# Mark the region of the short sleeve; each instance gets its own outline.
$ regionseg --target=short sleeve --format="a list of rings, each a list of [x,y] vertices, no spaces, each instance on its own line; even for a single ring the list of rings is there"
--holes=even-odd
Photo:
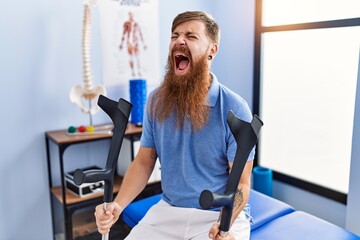
[[[242,120],[247,122],[251,122],[253,117],[250,109],[247,103],[243,100],[242,100],[240,105],[237,107],[233,107],[233,111],[236,116]],[[228,161],[232,162],[234,161],[237,147],[237,144],[231,131],[228,125],[226,124],[228,134],[227,139],[227,153]],[[250,161],[254,159],[255,153],[255,149],[256,147],[254,146],[249,155],[247,161]]]
[[[142,133],[140,141],[140,145],[143,147],[154,148],[155,146],[154,138],[153,133],[154,133],[153,129],[154,125],[154,121],[151,116],[150,112],[152,99],[153,99],[153,94],[150,94],[147,101],[146,105],[145,110],[143,121],[142,129]]]

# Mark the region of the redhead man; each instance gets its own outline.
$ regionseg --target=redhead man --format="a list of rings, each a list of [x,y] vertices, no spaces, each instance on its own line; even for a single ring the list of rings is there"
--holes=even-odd
[[[251,152],[238,185],[238,189],[236,193],[230,230],[226,236],[219,236],[219,217],[221,213],[218,209],[202,210],[199,204],[199,196],[204,189],[219,193],[224,192],[236,151],[236,143],[228,126],[226,120],[228,112],[232,110],[236,116],[245,121],[250,122],[252,117],[248,104],[238,95],[220,83],[217,78],[210,70],[211,64],[219,50],[220,30],[215,20],[207,13],[195,11],[180,13],[173,21],[167,68],[166,74],[161,85],[150,94],[148,98],[143,124],[143,130],[140,142],[140,150],[126,173],[119,192],[113,203],[108,203],[108,208],[104,212],[102,204],[96,207],[95,215],[99,232],[105,234],[118,219],[122,211],[145,187],[154,167],[155,162],[158,157],[161,163],[161,177],[163,194],[161,200],[150,209],[145,216],[132,230],[126,239],[131,240],[154,239],[158,240],[187,239],[197,240],[212,239],[249,239],[250,233],[248,197],[250,190],[250,180],[255,149]]]

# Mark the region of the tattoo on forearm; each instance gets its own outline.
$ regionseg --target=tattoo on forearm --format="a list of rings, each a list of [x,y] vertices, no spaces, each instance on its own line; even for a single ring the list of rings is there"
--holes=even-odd
[[[244,200],[243,193],[242,189],[238,189],[238,187],[235,193],[235,195],[233,209],[234,212],[238,210],[242,204]]]
[[[237,187],[235,194],[233,208],[233,212],[235,212],[239,209],[242,204],[244,200],[243,193],[242,189],[238,189]],[[221,218],[222,213],[222,209],[221,209],[218,220],[219,223]]]

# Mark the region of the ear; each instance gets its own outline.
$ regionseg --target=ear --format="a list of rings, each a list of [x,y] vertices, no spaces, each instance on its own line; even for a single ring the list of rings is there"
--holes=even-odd
[[[210,55],[214,56],[213,57],[213,59],[216,55],[218,51],[219,46],[218,45],[217,43],[212,43],[212,45],[210,51]]]

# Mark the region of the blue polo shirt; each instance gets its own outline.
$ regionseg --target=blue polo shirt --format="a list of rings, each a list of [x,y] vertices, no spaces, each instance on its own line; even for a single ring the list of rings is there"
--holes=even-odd
[[[251,122],[252,118],[252,114],[246,102],[237,94],[218,82],[216,76],[212,74],[213,79],[208,96],[208,103],[211,107],[209,122],[200,130],[194,132],[190,120],[185,119],[183,129],[176,128],[176,124],[173,115],[170,115],[163,123],[159,123],[156,119],[156,111],[155,117],[151,117],[149,110],[153,102],[153,91],[149,96],[143,122],[143,129],[140,143],[142,147],[155,148],[161,164],[161,178],[163,194],[163,200],[174,206],[200,208],[199,201],[199,197],[202,191],[206,189],[210,190],[214,192],[224,193],[229,175],[228,170],[228,161],[233,162],[236,151],[236,142],[229,128],[226,120],[229,111],[232,110],[237,117],[247,122]],[[254,159],[255,150],[253,149],[247,161]]]

